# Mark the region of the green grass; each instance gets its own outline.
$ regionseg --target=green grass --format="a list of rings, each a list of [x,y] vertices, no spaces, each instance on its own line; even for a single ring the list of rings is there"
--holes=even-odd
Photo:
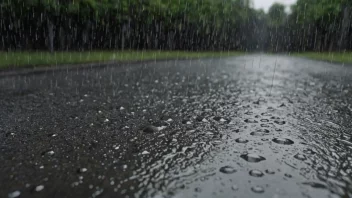
[[[11,68],[31,67],[48,66],[54,66],[66,64],[93,63],[116,61],[118,62],[152,60],[175,59],[180,58],[184,59],[191,58],[218,57],[236,56],[244,54],[244,52],[231,51],[217,52],[201,52],[179,51],[88,51],[86,52],[56,52],[52,53],[46,52],[0,52],[0,69]]]
[[[344,52],[346,53],[340,52],[304,52],[302,53],[294,53],[291,55],[295,56],[308,58],[318,60],[328,61],[332,62],[347,63],[351,64],[352,62],[352,52]]]

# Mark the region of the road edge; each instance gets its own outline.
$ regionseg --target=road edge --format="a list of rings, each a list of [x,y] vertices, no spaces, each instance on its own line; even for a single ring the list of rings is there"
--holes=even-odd
[[[15,68],[0,69],[0,77],[13,76],[19,76],[33,74],[54,73],[52,72],[62,71],[83,70],[88,69],[103,68],[113,66],[130,65],[141,64],[145,64],[161,62],[175,61],[196,60],[202,59],[200,58],[180,58],[176,59],[164,59],[148,60],[126,61],[120,61],[98,62],[85,63],[73,64],[51,65],[35,67]],[[213,58],[201,58],[203,59],[213,59],[214,57]]]

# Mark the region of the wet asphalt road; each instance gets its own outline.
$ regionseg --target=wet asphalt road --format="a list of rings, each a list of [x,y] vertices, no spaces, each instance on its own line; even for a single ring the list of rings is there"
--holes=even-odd
[[[263,55],[259,54],[234,58],[172,61],[78,70],[56,71],[40,74],[0,77],[0,197],[98,197],[200,197],[234,197],[238,198],[247,197],[317,197],[352,197],[352,134],[351,130],[352,102],[352,67],[290,57]]]

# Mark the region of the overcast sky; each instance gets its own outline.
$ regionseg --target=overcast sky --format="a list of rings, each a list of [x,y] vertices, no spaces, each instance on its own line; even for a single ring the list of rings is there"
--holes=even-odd
[[[252,0],[254,4],[254,8],[259,9],[261,8],[265,10],[265,11],[269,11],[268,10],[272,4],[276,2],[281,3],[288,6],[291,5],[297,1],[295,0]]]

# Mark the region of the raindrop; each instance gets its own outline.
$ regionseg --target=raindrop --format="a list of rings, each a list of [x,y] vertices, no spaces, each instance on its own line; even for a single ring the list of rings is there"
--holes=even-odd
[[[241,138],[237,138],[235,141],[238,143],[248,143],[249,141],[245,139]]]
[[[252,191],[256,193],[264,193],[264,191],[265,191],[263,187],[259,186],[255,186],[251,188]]]
[[[21,192],[19,191],[16,191],[12,192],[8,194],[8,198],[15,198],[20,196]]]
[[[240,155],[240,157],[249,162],[251,162],[256,163],[267,159],[259,155],[252,153],[248,153],[250,154],[244,154]]]
[[[250,133],[250,135],[255,136],[264,136],[269,134],[267,133],[271,132],[267,129],[260,129],[256,131]]]
[[[47,155],[45,156],[50,156],[54,155],[54,151],[50,150],[42,152],[42,156]]]
[[[260,177],[264,176],[264,173],[262,171],[254,169],[255,170],[251,170],[249,173],[251,176],[256,177]]]
[[[168,127],[166,126],[159,126],[161,127],[157,127],[158,131],[160,131]]]
[[[273,122],[279,125],[283,125],[287,122],[284,121],[276,120]]]
[[[259,126],[269,128],[271,126],[267,124],[262,124]]]
[[[244,122],[249,123],[257,123],[259,122],[253,119],[245,119]]]
[[[225,166],[220,168],[220,172],[221,172],[225,174],[231,174],[237,172],[237,170],[230,166]]]
[[[211,132],[206,132],[205,135],[210,136],[215,134]]]
[[[228,120],[226,120],[222,118],[221,117],[220,122],[226,122]]]
[[[305,155],[301,154],[297,154],[293,157],[299,160],[304,161],[307,159]]]
[[[272,141],[278,144],[289,145],[293,144],[295,143],[291,140],[287,138],[274,138]]]
[[[144,155],[151,154],[147,151],[144,151],[143,150],[142,155]]]
[[[270,175],[275,174],[275,171],[271,169],[267,169],[264,171],[268,174],[272,174]]]
[[[120,110],[124,110],[125,108],[121,106],[120,109]]]
[[[284,174],[284,175],[289,178],[292,178],[292,175],[287,173]]]
[[[160,131],[157,129],[159,128],[152,125],[149,125],[147,126],[143,129],[143,132],[148,133],[154,133]]]
[[[94,198],[98,196],[103,193],[103,189],[100,189],[96,191],[92,194],[92,196]]]
[[[77,171],[77,173],[83,173],[87,171],[87,168],[79,168]]]
[[[231,188],[232,190],[236,191],[240,188],[236,185],[233,185]]]
[[[40,185],[36,187],[35,190],[37,192],[39,192],[43,190],[44,189],[44,185]]]
[[[201,192],[202,191],[201,188],[197,187],[195,188],[195,192]]]
[[[310,149],[305,149],[307,150],[303,150],[303,153],[308,154],[315,154],[316,152]]]
[[[193,123],[189,120],[184,120],[183,119],[182,124],[186,124],[189,125]]]
[[[109,122],[109,119],[105,119],[104,122]]]
[[[15,133],[11,132],[8,133],[7,132],[5,136],[7,137],[11,137],[10,136],[12,137],[15,136]]]
[[[253,115],[253,112],[252,111],[248,111],[244,113],[247,115]]]

